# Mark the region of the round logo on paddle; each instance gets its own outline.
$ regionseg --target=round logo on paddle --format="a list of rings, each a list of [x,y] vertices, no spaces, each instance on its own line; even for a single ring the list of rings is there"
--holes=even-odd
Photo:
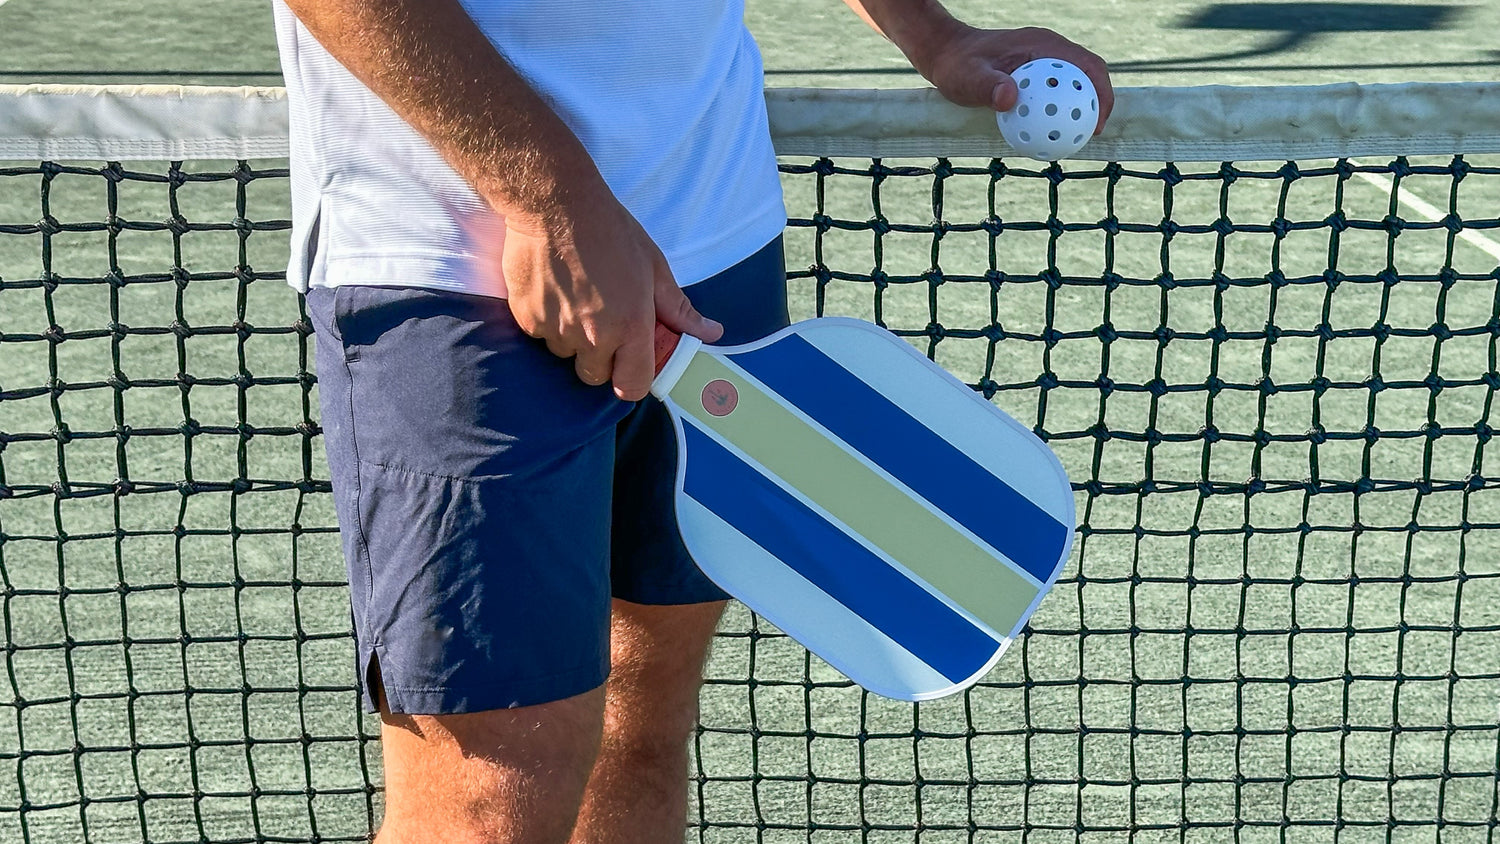
[[[704,409],[711,415],[717,417],[726,416],[734,410],[738,402],[738,390],[731,382],[721,379],[717,379],[710,382],[704,387],[701,398]]]

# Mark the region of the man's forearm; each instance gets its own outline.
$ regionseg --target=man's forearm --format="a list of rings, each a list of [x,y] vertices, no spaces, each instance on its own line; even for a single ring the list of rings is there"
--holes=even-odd
[[[532,227],[546,227],[560,206],[605,200],[610,194],[586,150],[565,124],[494,48],[456,0],[283,0],[324,48],[423,136],[499,213]]]
[[[843,0],[846,4],[870,26],[900,49],[917,70],[925,74],[932,58],[931,53],[950,36],[954,29],[963,27],[937,0]]]

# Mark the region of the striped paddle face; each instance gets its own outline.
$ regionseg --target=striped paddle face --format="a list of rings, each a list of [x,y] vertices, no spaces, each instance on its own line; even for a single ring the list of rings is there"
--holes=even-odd
[[[984,676],[1027,620],[1067,559],[1075,526],[1072,491],[1056,457],[1035,436],[898,338],[878,327],[854,320],[827,318],[802,322],[757,343],[726,349],[703,347],[673,367],[656,385],[678,423],[680,460],[677,505],[680,530],[696,561],[719,585],[868,690],[902,700],[928,699],[959,691]]]

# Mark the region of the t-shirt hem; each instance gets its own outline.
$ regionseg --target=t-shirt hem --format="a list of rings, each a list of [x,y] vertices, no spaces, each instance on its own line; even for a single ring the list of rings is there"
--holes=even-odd
[[[778,190],[773,202],[745,217],[756,222],[737,231],[733,239],[718,239],[688,251],[671,261],[673,272],[680,286],[686,287],[712,277],[732,267],[754,254],[784,232],[788,221],[783,200]]]

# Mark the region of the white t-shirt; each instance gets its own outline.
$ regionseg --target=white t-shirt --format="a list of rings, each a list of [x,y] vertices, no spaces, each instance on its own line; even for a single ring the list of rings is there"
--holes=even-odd
[[[765,112],[761,56],[743,21],[743,0],[459,0],[490,41],[579,138],[610,188],[662,250],[679,284],[689,285],[730,267],[781,234],[786,218]],[[273,0],[282,66],[289,95],[293,233],[289,283],[298,288],[352,284],[413,286],[503,296],[494,278],[504,223],[430,145],[327,53],[279,0]]]

